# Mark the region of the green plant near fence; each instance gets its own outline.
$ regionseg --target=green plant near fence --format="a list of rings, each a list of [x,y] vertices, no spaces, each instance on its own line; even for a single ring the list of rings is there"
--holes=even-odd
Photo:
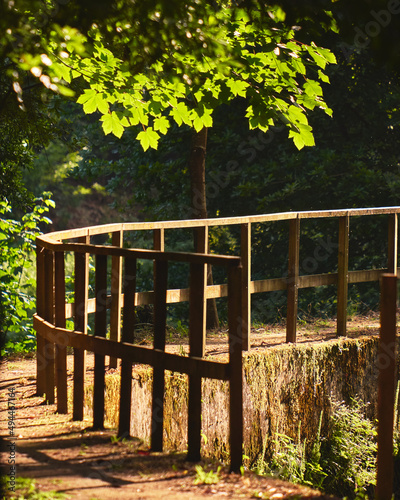
[[[46,216],[49,208],[54,206],[54,202],[50,199],[51,193],[43,193],[42,197],[34,199],[36,204],[30,213],[25,214],[21,220],[14,220],[11,205],[8,201],[0,201],[0,345],[2,349],[2,355],[12,352],[22,353],[34,349],[36,345],[36,338],[32,322],[32,314],[35,308],[35,293],[36,281],[33,273],[35,258],[34,254],[36,237],[41,233],[39,225],[47,224],[51,222]]]
[[[376,467],[377,433],[375,423],[364,417],[366,405],[357,399],[353,399],[349,406],[342,402],[335,405],[330,421],[329,435],[321,435],[322,413],[320,420],[319,430],[314,442],[308,446],[305,440],[301,441],[299,425],[297,440],[284,435],[276,433],[275,448],[272,457],[267,457],[265,448],[253,468],[262,475],[270,475],[296,483],[304,484],[320,489],[324,492],[351,499],[360,498],[372,492],[376,479]]]

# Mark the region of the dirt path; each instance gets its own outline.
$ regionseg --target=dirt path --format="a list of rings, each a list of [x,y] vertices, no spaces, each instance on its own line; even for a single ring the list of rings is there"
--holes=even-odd
[[[150,453],[139,439],[120,442],[115,439],[116,430],[95,431],[90,430],[92,423],[88,417],[82,422],[71,422],[71,415],[57,415],[55,405],[45,405],[42,397],[35,396],[35,380],[36,368],[35,359],[8,359],[1,362],[0,391],[0,435],[2,439],[1,460],[3,477],[8,480],[13,472],[8,461],[13,459],[13,442],[16,446],[15,461],[17,478],[33,478],[36,483],[36,490],[40,492],[51,492],[49,496],[36,498],[57,498],[90,500],[105,499],[148,499],[163,498],[172,500],[184,497],[188,500],[208,497],[281,499],[294,497],[301,498],[328,498],[320,493],[305,487],[290,484],[271,478],[261,477],[247,471],[243,474],[229,474],[227,468],[221,468],[216,484],[195,484],[196,476],[195,464],[187,463],[183,454]],[[270,347],[283,341],[282,332],[254,331],[254,349]],[[313,335],[299,332],[299,342],[319,342],[332,336],[330,328],[315,330]],[[376,332],[376,317],[363,325],[364,333]],[[8,413],[8,399],[15,393],[15,413]],[[218,464],[201,462],[204,471],[217,471]],[[70,381],[72,377],[72,356],[69,356],[68,372]],[[15,435],[10,435],[9,428],[11,420]]]

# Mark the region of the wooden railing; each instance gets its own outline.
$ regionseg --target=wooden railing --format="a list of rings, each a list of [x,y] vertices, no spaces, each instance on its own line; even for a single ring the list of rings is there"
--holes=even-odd
[[[242,385],[241,350],[250,348],[251,294],[281,290],[287,290],[287,319],[286,342],[296,342],[298,289],[329,285],[337,285],[337,334],[346,335],[348,284],[379,280],[382,273],[397,273],[397,244],[399,207],[374,208],[312,212],[292,212],[243,217],[177,221],[112,224],[51,233],[37,238],[37,312],[34,323],[37,333],[37,393],[44,394],[49,402],[54,402],[55,385],[57,389],[57,409],[61,414],[67,411],[66,345],[74,347],[73,419],[83,419],[83,404],[86,350],[95,352],[94,405],[94,426],[102,428],[104,411],[104,355],[110,356],[110,366],[117,367],[117,358],[121,359],[121,391],[119,435],[129,434],[130,416],[131,367],[133,362],[152,365],[154,374],[153,394],[152,449],[162,449],[162,406],[164,386],[164,370],[180,371],[189,375],[189,457],[196,459],[200,457],[201,376],[229,380],[231,404],[231,444],[232,467],[236,469],[241,465],[242,441]],[[288,272],[282,278],[251,280],[251,224],[270,224],[277,221],[288,221],[289,244],[288,253]],[[388,219],[387,268],[349,271],[349,229],[352,216],[385,215]],[[318,218],[338,219],[337,272],[300,276],[300,262],[301,220]],[[205,330],[206,299],[228,296],[230,358],[228,364],[203,360],[206,339]],[[166,304],[189,301],[189,358],[165,353]],[[208,231],[211,226],[240,225],[241,257],[208,255]],[[135,306],[154,303],[154,349],[134,345]],[[181,253],[165,252],[164,230],[194,228],[197,232],[195,253]],[[185,289],[167,289],[167,271],[169,262],[186,262],[190,267],[190,287]],[[137,292],[135,283],[137,258],[154,261],[154,291]],[[123,248],[124,234],[130,231],[153,231],[153,250]],[[65,303],[65,254],[74,253],[74,303]],[[206,285],[206,265],[225,266],[228,270],[228,284]],[[89,255],[95,257],[95,298],[89,298]],[[99,235],[111,235],[111,245],[91,245],[91,238]],[[94,314],[94,335],[87,335],[88,314]],[[66,329],[66,318],[74,319],[74,331]],[[108,268],[110,272],[110,290],[107,291]],[[106,340],[109,308],[109,336]],[[123,309],[123,325],[121,333],[121,313]]]
[[[195,461],[200,460],[201,426],[201,380],[205,377],[228,381],[230,388],[230,442],[232,470],[238,470],[242,462],[242,352],[243,326],[241,304],[242,270],[239,257],[183,253],[175,253],[152,250],[125,249],[112,246],[99,246],[83,243],[59,243],[45,236],[38,241],[37,250],[38,281],[37,290],[37,313],[34,317],[34,324],[37,334],[37,395],[45,395],[48,403],[55,403],[55,388],[57,388],[57,412],[67,414],[67,346],[73,347],[74,364],[73,377],[73,420],[83,420],[84,402],[85,356],[86,350],[94,353],[94,375],[93,428],[104,428],[105,355],[121,359],[121,374],[118,436],[129,436],[131,419],[132,363],[146,364],[153,367],[151,446],[153,451],[163,451],[163,437],[164,371],[169,370],[187,374],[189,379],[188,422],[188,459]],[[228,275],[229,361],[225,363],[205,360],[205,295],[206,265],[226,266]],[[189,307],[189,357],[165,352],[166,341],[167,293],[168,265],[172,262],[185,262],[190,266]],[[154,260],[154,290],[152,300],[154,307],[154,335],[153,348],[135,345],[135,329],[136,275],[138,259]],[[109,256],[113,259],[123,259],[123,301],[123,324],[121,341],[107,339],[107,263]],[[75,282],[74,331],[66,329],[65,279],[65,252],[73,252],[75,256]],[[95,256],[95,295],[93,307],[95,316],[94,335],[85,334],[88,309],[87,289],[88,285],[87,261],[89,255]]]

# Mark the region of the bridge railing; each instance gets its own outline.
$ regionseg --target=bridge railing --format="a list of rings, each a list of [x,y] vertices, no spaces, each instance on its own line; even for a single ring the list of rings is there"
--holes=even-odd
[[[253,216],[195,220],[112,224],[51,233],[37,238],[37,314],[34,321],[37,334],[37,393],[46,395],[48,402],[55,402],[55,385],[57,389],[57,408],[60,413],[67,412],[66,346],[74,347],[73,419],[83,419],[83,405],[86,351],[95,352],[94,425],[103,426],[104,404],[104,356],[110,356],[110,367],[117,367],[117,358],[121,359],[121,393],[119,430],[120,436],[129,433],[130,421],[131,366],[135,362],[152,365],[154,374],[153,397],[152,447],[159,450],[162,445],[162,425],[157,424],[162,408],[165,368],[189,374],[189,411],[191,418],[189,437],[189,455],[198,458],[200,452],[201,376],[229,380],[231,385],[231,438],[232,463],[236,469],[241,461],[242,425],[241,414],[242,388],[241,350],[250,348],[251,296],[257,293],[280,290],[287,291],[287,313],[286,342],[296,342],[298,291],[302,288],[337,285],[337,335],[346,335],[348,284],[379,280],[383,273],[397,273],[398,207],[385,207],[311,212],[291,212]],[[361,217],[380,214],[388,219],[387,268],[349,271],[350,222],[352,217]],[[251,243],[251,228],[253,224],[272,224],[278,221],[288,221],[288,270],[283,277],[252,280]],[[301,224],[304,219],[336,219],[338,224],[337,271],[322,274],[300,275]],[[230,357],[229,363],[217,363],[203,359],[206,337],[206,299],[228,296]],[[189,301],[189,358],[165,353],[166,304]],[[240,256],[220,256],[208,254],[209,228],[215,226],[236,226],[240,227]],[[134,345],[135,306],[154,303],[154,349]],[[192,228],[196,231],[196,253],[165,252],[165,230]],[[190,267],[190,287],[183,289],[168,289],[168,263],[185,261]],[[136,292],[136,267],[138,258],[154,262],[154,290]],[[152,231],[154,250],[124,248],[124,234],[131,231]],[[67,254],[74,254],[74,303],[66,303],[65,263]],[[207,265],[222,266],[228,268],[228,284],[207,285]],[[95,297],[89,298],[89,256],[95,259]],[[95,245],[90,242],[100,235],[111,235],[111,245]],[[94,336],[87,334],[88,316],[94,314]],[[66,318],[73,318],[73,330],[66,329]]]
[[[134,223],[112,224],[51,233],[38,240],[38,245],[42,241],[69,241],[73,239],[85,243],[90,243],[91,237],[110,234],[113,246],[122,247],[124,234],[130,231],[153,231],[153,249],[164,252],[165,244],[165,230],[188,228],[195,228],[197,235],[195,252],[207,253],[209,246],[209,228],[217,226],[240,226],[240,254],[243,268],[242,291],[245,328],[244,349],[250,349],[251,303],[251,296],[255,294],[280,290],[287,290],[287,317],[286,342],[296,342],[298,289],[330,285],[337,285],[337,335],[346,335],[348,284],[359,283],[379,280],[380,275],[385,272],[397,273],[398,214],[400,207],[384,207],[326,211],[292,212],[251,216],[192,220]],[[388,219],[387,268],[349,271],[350,220],[354,217],[363,217],[373,215],[386,215]],[[283,277],[252,280],[251,243],[251,224],[272,224],[277,221],[287,221],[289,238],[288,253],[288,270]],[[300,275],[301,222],[307,219],[337,219],[339,229],[337,247],[337,272],[317,274]],[[107,303],[111,309],[111,339],[118,340],[120,332],[120,314],[123,297],[121,293],[121,259],[116,255],[112,259],[111,292]],[[204,291],[206,298],[219,298],[227,295],[227,284],[208,285],[204,282]],[[174,303],[188,300],[188,289],[167,290],[167,303]],[[135,305],[151,304],[153,300],[153,291],[139,292],[135,295]],[[94,300],[90,298],[87,302],[87,312],[94,312]],[[68,304],[66,308],[67,317],[72,317],[74,305]],[[86,273],[88,268],[88,263],[86,258]]]
[[[163,437],[164,371],[168,370],[188,374],[188,398],[188,458],[194,461],[200,460],[201,428],[201,382],[203,377],[229,381],[230,390],[230,434],[231,468],[238,471],[242,462],[242,373],[243,325],[241,303],[242,270],[239,257],[188,253],[176,253],[153,250],[126,249],[115,246],[102,246],[85,243],[62,243],[43,236],[38,240],[37,251],[38,276],[37,307],[34,324],[37,334],[37,394],[46,396],[48,403],[55,403],[55,387],[57,391],[57,412],[68,413],[67,380],[67,346],[73,347],[73,420],[83,420],[85,387],[85,351],[94,352],[93,428],[101,429],[104,425],[105,355],[121,359],[121,375],[118,436],[129,436],[131,421],[132,363],[146,364],[153,367],[151,445],[152,451],[163,451]],[[229,362],[217,362],[205,359],[205,322],[206,300],[205,293],[206,265],[221,266],[227,268],[228,323]],[[171,262],[185,262],[189,267],[189,357],[166,352],[166,333],[168,266]],[[152,299],[154,306],[154,339],[152,348],[135,344],[135,315],[137,262],[140,258],[154,262],[154,288]],[[107,339],[108,319],[108,263],[109,259],[122,259],[123,322],[121,340]],[[65,252],[73,252],[75,261],[73,331],[66,328],[65,280]],[[95,258],[95,298],[91,307],[94,311],[94,335],[87,334],[86,327],[89,300],[87,296],[88,282],[87,262],[89,255]]]

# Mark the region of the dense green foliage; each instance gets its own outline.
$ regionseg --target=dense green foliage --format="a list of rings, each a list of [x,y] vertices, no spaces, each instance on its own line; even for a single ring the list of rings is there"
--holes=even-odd
[[[160,134],[165,135],[173,123],[190,125],[198,132],[204,127],[212,127],[214,110],[238,97],[245,99],[248,103],[245,113],[251,129],[258,128],[264,132],[278,120],[287,124],[290,130],[289,135],[300,150],[305,145],[313,145],[314,141],[305,110],[319,107],[332,114],[323,101],[321,85],[312,76],[324,81],[329,81],[323,71],[328,63],[335,63],[335,58],[329,50],[295,41],[295,30],[279,27],[285,15],[277,10],[263,26],[255,25],[242,11],[239,17],[224,26],[224,15],[214,21],[221,27],[222,38],[238,59],[234,65],[231,56],[212,61],[204,57],[201,62],[189,53],[182,54],[179,47],[174,51],[165,53],[148,71],[141,73],[129,71],[125,61],[117,56],[120,51],[117,46],[113,52],[104,46],[100,34],[94,31],[94,54],[89,58],[76,58],[71,52],[63,78],[69,82],[75,76],[81,75],[90,86],[78,99],[86,113],[100,111],[103,131],[121,137],[125,128],[139,124],[144,128],[136,136],[145,151],[150,147],[157,149]],[[203,20],[199,18],[199,26],[203,25]],[[175,59],[179,64],[175,69]]]
[[[157,147],[160,136],[166,134],[173,123],[188,125],[198,131],[212,125],[215,109],[239,97],[248,101],[245,114],[251,129],[257,128],[264,131],[278,122],[284,122],[297,148],[315,144],[306,111],[318,107],[331,114],[323,99],[320,82],[329,81],[324,72],[327,63],[335,63],[335,57],[329,50],[295,37],[297,28],[285,23],[285,12],[276,6],[260,10],[253,7],[237,8],[229,3],[217,2],[211,7],[205,1],[174,10],[174,25],[185,33],[185,37],[173,37],[165,24],[172,12],[162,3],[152,6],[145,16],[129,16],[133,8],[121,1],[117,16],[113,9],[106,9],[103,20],[87,26],[83,23],[81,31],[57,24],[56,19],[60,12],[59,5],[49,2],[48,8],[53,14],[46,24],[37,24],[37,14],[20,0],[19,5],[9,3],[5,18],[10,23],[5,36],[5,56],[17,67],[9,74],[13,76],[15,88],[22,89],[20,71],[29,70],[47,89],[67,95],[74,95],[74,90],[68,86],[76,80],[85,87],[78,99],[86,113],[100,112],[104,133],[121,137],[125,128],[140,125],[143,129],[136,135],[144,150]],[[157,50],[153,54],[152,47],[147,42],[153,22],[160,25]],[[70,3],[70,21],[74,22],[76,13]],[[32,37],[31,32],[36,33],[36,44],[31,45]],[[24,39],[24,43],[17,43],[18,35]],[[192,38],[201,47],[192,46]],[[22,17],[20,10],[22,6],[26,10]],[[32,9],[40,7],[34,3]]]
[[[276,435],[276,448],[271,460],[261,455],[254,468],[261,474],[271,474],[295,483],[305,484],[316,487],[329,494],[333,494],[338,497],[355,498],[372,495],[376,479],[376,467],[377,433],[375,424],[366,418],[364,404],[358,400],[353,400],[351,405],[337,404],[331,416],[329,434],[323,438],[319,432],[312,444],[300,441],[300,431],[297,441],[283,435]]]
[[[32,166],[34,158],[38,151],[45,148],[51,140],[61,133],[57,124],[58,120],[54,112],[54,102],[48,103],[49,96],[45,93],[45,89],[38,85],[36,79],[29,73],[20,74],[20,82],[14,82],[12,77],[8,76],[8,71],[15,69],[15,65],[8,60],[0,60],[0,200],[9,200],[15,209],[26,210],[33,200],[29,189],[24,184],[23,175]]]
[[[35,237],[41,233],[40,226],[51,222],[45,215],[53,204],[48,193],[44,193],[43,198],[35,199],[35,206],[32,212],[26,213],[20,221],[9,218],[12,214],[12,206],[6,201],[0,201],[0,262],[0,347],[7,352],[21,352],[32,350],[37,343],[32,324],[32,313],[35,307],[35,287],[36,281],[35,276],[29,271],[34,270]]]

